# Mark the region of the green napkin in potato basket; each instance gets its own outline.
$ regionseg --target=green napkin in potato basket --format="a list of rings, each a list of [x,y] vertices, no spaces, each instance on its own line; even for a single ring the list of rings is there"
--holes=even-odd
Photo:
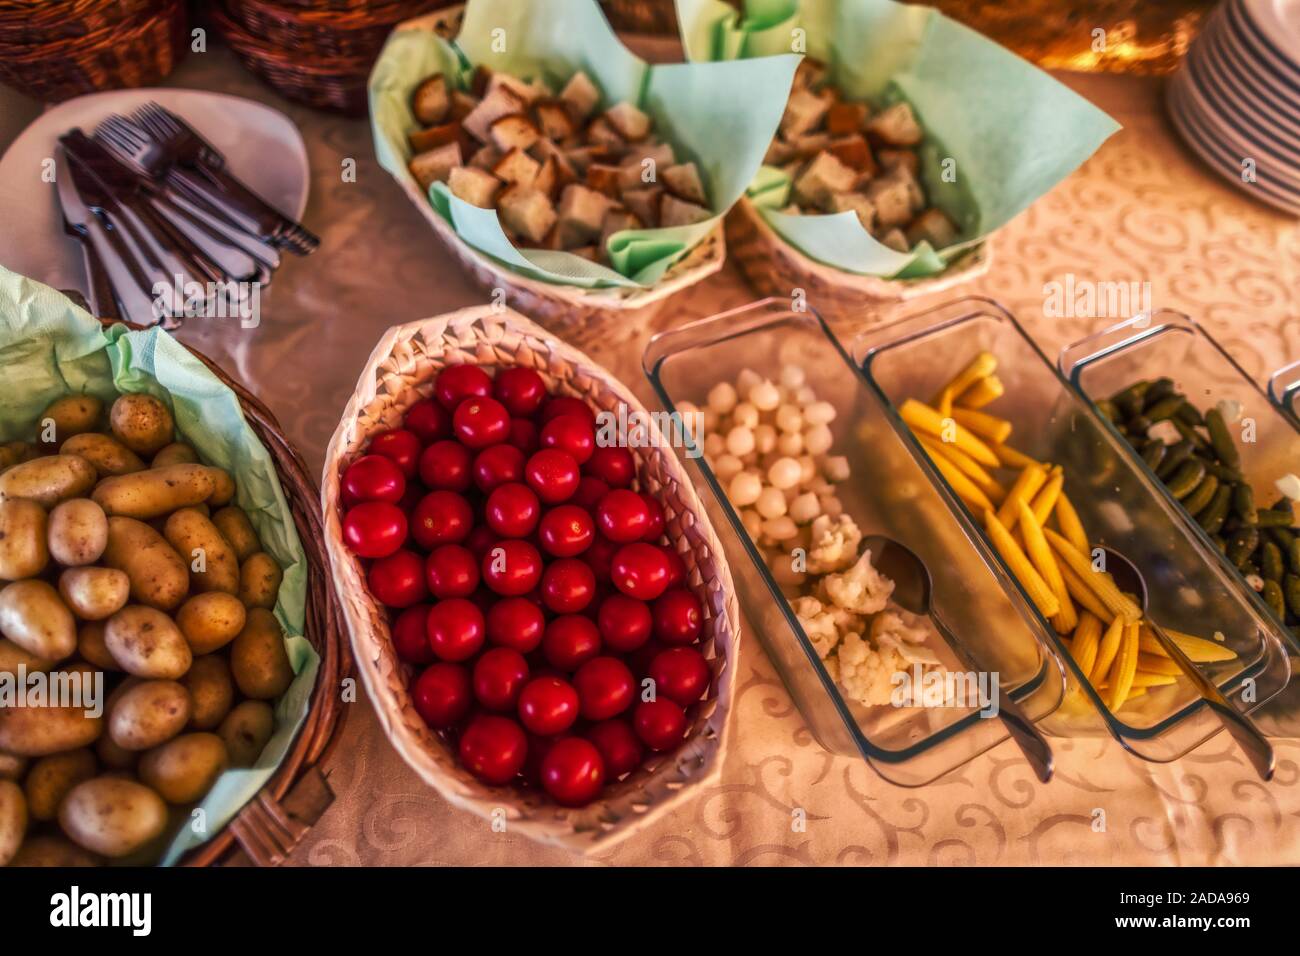
[[[276,731],[253,769],[226,770],[175,837],[161,862],[168,866],[216,833],[263,787],[288,751],[306,715],[320,658],[305,636],[306,559],[271,458],[245,420],[237,396],[184,347],[161,328],[133,332],[120,324],[107,329],[59,292],[0,267],[0,441],[31,440],[37,433],[39,415],[51,401],[69,393],[92,394],[109,405],[120,392],[146,392],[165,402],[173,412],[179,434],[206,462],[226,469],[237,480],[237,504],[247,512],[265,548],[285,570],[274,613],[285,630],[289,658],[296,676],[286,694],[275,704]]]
[[[464,90],[478,64],[526,80],[541,79],[557,92],[578,69],[586,72],[602,92],[601,109],[628,100],[653,118],[655,134],[673,145],[679,162],[695,161],[715,217],[689,226],[622,231],[612,236],[607,246],[613,268],[561,251],[516,248],[504,234],[494,210],[478,208],[452,195],[442,182],[431,185],[428,200],[466,243],[520,274],[545,281],[587,287],[647,287],[712,231],[718,220],[744,192],[759,167],[782,114],[799,57],[791,55],[741,62],[649,65],[627,50],[613,33],[595,0],[469,0],[459,35],[451,43],[426,30],[397,30],[390,36],[369,78],[369,93],[373,136],[379,164],[400,180],[414,182],[406,166],[411,154],[406,134],[418,128],[410,107],[410,94],[421,81],[439,71]]]
[[[764,166],[747,193],[773,231],[811,258],[844,271],[890,278],[932,276],[1029,206],[1082,163],[1120,126],[1113,119],[1030,63],[934,9],[882,0],[746,0],[744,16],[722,0],[676,0],[679,24],[688,59],[699,62],[789,54],[792,47],[828,65],[829,79],[848,98],[881,107],[906,100],[927,135],[919,148],[920,177],[932,205],[947,213],[960,228],[960,240],[937,252],[924,242],[905,255],[883,245],[864,230],[853,211],[829,215],[791,215],[780,212],[791,182],[783,171]],[[945,158],[955,159],[955,182],[944,182],[940,172]]]

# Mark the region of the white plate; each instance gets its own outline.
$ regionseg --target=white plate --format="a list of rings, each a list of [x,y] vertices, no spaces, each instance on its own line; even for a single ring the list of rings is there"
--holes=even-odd
[[[1243,5],[1252,21],[1257,25],[1267,41],[1286,59],[1294,70],[1300,73],[1300,0],[1243,0]]]
[[[103,92],[75,98],[45,112],[19,135],[0,159],[0,211],[5,225],[0,230],[0,265],[59,289],[87,289],[79,243],[64,233],[55,184],[42,178],[47,160],[53,158],[59,137],[76,126],[89,135],[98,123],[112,113],[127,113],[152,100],[180,115],[226,157],[228,170],[278,210],[299,221],[308,199],[309,171],[305,145],[295,125],[283,114],[262,104],[229,95],[190,90],[157,88]]]

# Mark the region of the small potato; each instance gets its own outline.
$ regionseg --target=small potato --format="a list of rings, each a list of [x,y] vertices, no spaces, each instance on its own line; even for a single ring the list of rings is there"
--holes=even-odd
[[[207,793],[228,764],[228,757],[224,743],[218,735],[210,733],[191,733],[179,737],[144,754],[139,765],[140,779],[172,804],[187,804],[197,801]]]
[[[76,625],[74,617],[55,589],[43,580],[30,579],[9,584],[0,593],[0,633],[24,650],[47,661],[59,661],[72,655],[76,649]]]
[[[275,559],[265,552],[257,552],[244,561],[240,568],[239,598],[248,608],[274,609],[283,576],[283,572]]]
[[[103,556],[103,563],[110,567],[125,571],[131,581],[131,596],[135,601],[148,606],[169,611],[178,607],[188,594],[189,576],[187,564],[158,532],[145,523],[129,518],[115,516],[109,519],[108,544]]]
[[[146,394],[123,394],[116,399],[110,410],[110,427],[113,434],[123,445],[142,456],[151,457],[173,441],[175,428],[173,416],[165,404],[158,399]]]
[[[164,527],[164,536],[173,547],[189,564],[191,590],[200,593],[215,591],[237,594],[240,588],[240,566],[233,549],[207,517],[194,508],[183,508],[171,514]]]
[[[95,856],[60,835],[49,835],[37,834],[26,839],[19,851],[9,863],[10,868],[81,868],[98,866],[99,862]]]
[[[56,561],[67,566],[79,566],[91,564],[99,560],[107,546],[108,520],[102,508],[91,499],[77,498],[60,503],[50,512],[48,532],[49,551]]]
[[[34,501],[23,499],[0,500],[0,580],[14,581],[39,575],[49,563],[47,536],[48,518],[44,508]]]
[[[71,706],[57,707],[41,707],[0,708],[0,749],[11,754],[28,757],[40,757],[93,744],[103,731],[104,718],[89,716],[84,707]]]
[[[67,395],[52,402],[42,413],[38,421],[37,430],[47,448],[58,448],[70,438],[81,433],[93,431],[99,424],[103,411],[103,402],[93,395]]]
[[[176,622],[195,656],[208,654],[223,647],[235,638],[244,628],[247,612],[242,602],[232,595],[214,591],[192,597],[183,604],[176,615]]]
[[[213,479],[213,491],[206,502],[213,507],[222,507],[228,505],[235,496],[237,488],[233,478],[228,472],[221,468],[214,466],[208,466]]]
[[[104,734],[95,744],[95,753],[100,763],[110,772],[134,771],[140,752],[127,750],[116,744],[108,734]]]
[[[90,432],[73,436],[62,445],[62,453],[78,455],[88,461],[95,469],[100,478],[127,474],[143,470],[146,466],[144,461],[132,451],[110,436],[94,432]]]
[[[94,853],[113,858],[126,856],[160,836],[167,825],[168,815],[166,806],[160,797],[148,787],[133,781],[108,777],[98,777],[75,786],[60,806],[59,821],[62,829],[76,844]]]
[[[196,659],[182,681],[192,703],[192,711],[189,727],[198,730],[215,730],[232,708],[234,696],[233,680],[227,660],[220,656],[207,656]]]
[[[222,508],[212,515],[213,523],[231,545],[241,563],[245,561],[252,555],[262,550],[261,542],[246,513],[236,505]]]
[[[148,680],[136,684],[114,702],[108,717],[107,732],[115,744],[127,751],[143,751],[162,744],[179,734],[191,718],[192,706],[189,694],[183,685],[171,680]]]
[[[158,468],[174,464],[198,463],[199,459],[193,448],[187,444],[179,442],[173,442],[162,449],[152,458],[151,467]]]
[[[104,638],[106,627],[102,621],[88,621],[78,626],[77,651],[79,656],[101,670],[118,673],[121,669],[108,651]]]
[[[279,622],[271,612],[263,608],[250,608],[245,626],[233,642],[231,652],[231,667],[236,684],[243,695],[250,698],[267,700],[277,698],[286,691],[295,676],[286,651],[283,632]]]
[[[274,714],[271,706],[262,701],[246,700],[235,706],[221,723],[218,733],[226,745],[231,767],[250,767],[254,765],[269,741],[274,731]]]
[[[31,499],[47,509],[64,500],[85,495],[94,486],[97,475],[95,468],[85,459],[75,455],[61,454],[41,457],[13,466],[0,475],[0,499],[17,498]]]
[[[214,487],[213,471],[206,466],[194,464],[179,464],[104,479],[93,489],[92,498],[110,515],[118,515],[140,519],[149,519],[163,516],[177,509],[203,502],[212,494]]]
[[[156,609],[140,605],[128,605],[108,619],[105,632],[106,647],[123,670],[138,677],[171,680],[177,680],[186,673],[192,663],[192,652],[172,618]]]
[[[0,752],[0,780],[9,780],[20,781],[26,771],[28,762],[27,758],[16,755]]]
[[[24,794],[21,788],[11,781],[0,781],[0,866],[6,866],[16,855],[25,838],[28,822],[28,811]]]
[[[0,444],[0,471],[4,471],[14,465],[31,460],[39,455],[39,450],[28,442],[20,441],[12,441]]]
[[[125,606],[129,596],[130,582],[125,572],[116,569],[97,567],[72,567],[64,571],[60,576],[58,584],[60,593],[68,607],[83,621],[99,621],[107,618]]]
[[[39,671],[49,671],[54,664],[30,653],[7,639],[0,638],[0,673],[17,677],[19,665],[23,665],[28,673]]]
[[[79,748],[74,750],[41,758],[34,763],[25,782],[25,792],[29,813],[32,819],[40,821],[52,821],[57,819],[59,805],[69,792],[78,784],[95,776],[97,765],[94,755],[89,749]]]

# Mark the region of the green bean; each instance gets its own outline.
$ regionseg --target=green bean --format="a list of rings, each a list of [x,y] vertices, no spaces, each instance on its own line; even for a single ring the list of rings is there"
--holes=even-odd
[[[1193,492],[1184,499],[1182,503],[1187,512],[1194,518],[1212,502],[1220,486],[1219,480],[1213,474],[1207,474]]]
[[[1184,463],[1167,483],[1168,490],[1175,498],[1182,500],[1191,494],[1200,484],[1206,473],[1206,469],[1204,463],[1197,459],[1193,458]]]
[[[1273,541],[1265,540],[1260,547],[1260,563],[1262,576],[1270,580],[1282,582],[1285,571],[1284,559],[1280,548]]]

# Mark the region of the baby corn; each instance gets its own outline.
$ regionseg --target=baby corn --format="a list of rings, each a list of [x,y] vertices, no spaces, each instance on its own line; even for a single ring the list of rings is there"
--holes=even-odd
[[[1108,572],[1094,570],[1088,558],[1063,537],[1050,529],[1044,529],[1044,534],[1053,548],[1106,607],[1129,623],[1140,620],[1142,615],[1140,610],[1131,598],[1121,593]]]
[[[1007,530],[1013,530],[1019,517],[1018,503],[1030,501],[1047,480],[1047,472],[1041,465],[1034,463],[1022,470],[1010,489],[997,513],[998,519]]]
[[[1112,711],[1118,711],[1128,697],[1136,671],[1139,654],[1138,650],[1140,623],[1134,622],[1124,626],[1124,634],[1121,648],[1117,654],[1110,673],[1109,705]]]
[[[1090,674],[1096,660],[1099,644],[1103,631],[1102,620],[1086,610],[1081,613],[1079,622],[1074,632],[1071,650],[1081,672],[1086,675]]]
[[[979,409],[1001,397],[1005,391],[1002,381],[995,375],[989,375],[978,380],[956,399],[956,403],[962,407],[970,409]]]
[[[973,511],[977,513],[993,508],[993,504],[984,492],[949,459],[936,451],[929,450],[929,446],[925,445],[931,460],[963,501]]]
[[[1062,534],[1076,549],[1085,554],[1089,551],[1089,543],[1081,522],[1076,511],[1067,496],[1062,492],[1057,498],[1055,510],[1056,518]]]
[[[1123,640],[1125,628],[1125,623],[1121,617],[1115,617],[1108,626],[1100,642],[1096,659],[1089,675],[1090,682],[1096,685],[1106,679]]]
[[[939,405],[944,392],[948,392],[950,396],[949,401],[959,396],[969,388],[978,382],[993,374],[997,366],[997,359],[989,351],[981,351],[954,377],[936,397],[933,404]]]
[[[1011,447],[1001,443],[990,443],[989,447],[994,453],[1003,467],[1020,469],[1039,464],[1037,461]]]
[[[1037,571],[1008,531],[989,507],[984,513],[986,529],[995,547],[1009,566],[1012,573],[1024,588],[1031,600],[1044,616],[1050,618],[1059,613],[1061,609],[1055,594]]]
[[[1219,643],[1172,630],[1166,627],[1165,632],[1192,662],[1199,663],[1219,662],[1235,659],[1238,655],[1229,648]],[[1166,657],[1170,656],[1153,633],[1144,627],[1141,640],[1141,650],[1145,653]]]
[[[1046,483],[1034,497],[1031,509],[1039,526],[1045,526],[1055,506],[1062,489],[1065,475],[1059,465],[1051,471]]]
[[[1105,624],[1109,624],[1114,615],[1096,596],[1073,571],[1067,564],[1062,563],[1058,566],[1072,599]]]
[[[1059,634],[1070,634],[1078,624],[1078,617],[1052,552],[1031,509],[1021,499],[1019,503],[1020,525],[1028,557],[1058,600],[1059,612],[1051,618],[1053,626]]]
[[[1012,424],[1006,420],[985,412],[962,407],[952,409],[952,417],[960,424],[976,435],[993,442],[1004,443],[1012,434]]]
[[[1006,491],[980,464],[952,444],[939,441],[926,433],[918,433],[917,437],[928,451],[941,455],[949,460],[964,474],[983,491],[988,498],[996,504],[1004,500]]]
[[[998,468],[1000,462],[987,445],[965,428],[953,418],[942,416],[933,408],[913,399],[906,399],[899,409],[900,416],[911,428],[926,432],[942,441],[949,441],[982,465]]]

